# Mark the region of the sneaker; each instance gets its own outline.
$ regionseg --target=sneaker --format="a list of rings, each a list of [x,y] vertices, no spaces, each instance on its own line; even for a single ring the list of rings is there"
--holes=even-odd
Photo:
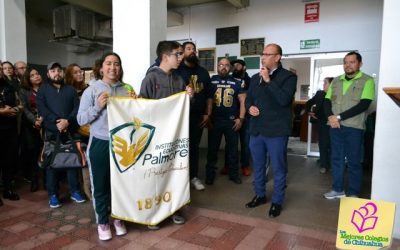
[[[325,174],[327,171],[327,169],[323,167],[321,167],[320,170],[319,170],[321,174]]]
[[[61,204],[59,200],[56,195],[51,195],[49,200],[49,204],[50,208],[57,208],[61,207]]]
[[[115,219],[113,224],[114,224],[115,229],[116,231],[116,235],[119,236],[125,235],[127,232],[127,230],[125,226],[123,221],[116,219]]]
[[[156,225],[149,225],[146,227],[150,230],[159,230],[160,228],[160,226]]]
[[[77,203],[82,203],[86,201],[84,197],[83,197],[79,191],[76,191],[72,193],[70,197],[71,199]]]
[[[333,190],[330,191],[324,194],[324,196],[326,199],[330,199],[341,198],[346,197],[345,193],[343,191],[341,192],[337,192]]]
[[[224,167],[220,172],[221,175],[228,175],[229,174],[229,170],[228,166],[224,166]]]
[[[242,170],[243,176],[250,176],[251,174],[251,170],[249,166],[245,166],[247,167],[242,167]]]
[[[112,234],[110,229],[110,225],[108,224],[99,224],[98,227],[98,233],[99,239],[103,241],[110,240],[112,238]]]
[[[191,180],[192,187],[193,186],[196,190],[201,191],[205,189],[205,187],[201,182],[199,178],[195,177]]]
[[[176,224],[180,225],[185,223],[185,221],[184,217],[176,213],[172,215],[171,218],[174,224]]]

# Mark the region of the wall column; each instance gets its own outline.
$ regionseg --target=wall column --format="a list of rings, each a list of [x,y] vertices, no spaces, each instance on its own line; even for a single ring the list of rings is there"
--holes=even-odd
[[[383,10],[382,37],[380,67],[380,76],[379,85],[377,88],[377,114],[375,134],[373,171],[371,197],[373,199],[396,203],[396,213],[394,229],[394,236],[400,239],[400,191],[399,187],[400,173],[400,156],[399,152],[400,146],[400,107],[396,105],[382,89],[384,87],[400,87],[400,79],[398,73],[398,63],[400,55],[400,34],[394,31],[398,29],[398,25],[400,22],[400,18],[398,11],[400,8],[400,1],[396,0],[385,0]]]
[[[9,61],[13,63],[20,60],[26,62],[27,60],[26,30],[25,5],[25,0],[14,0],[12,1],[0,1],[0,60],[5,61],[5,60]]]
[[[123,63],[124,73],[124,82],[128,83],[133,86],[136,92],[139,93],[141,82],[149,66],[153,63],[156,57],[156,47],[159,41],[166,39],[167,19],[167,0],[143,0],[139,1],[125,0],[113,0],[113,50],[120,55]]]

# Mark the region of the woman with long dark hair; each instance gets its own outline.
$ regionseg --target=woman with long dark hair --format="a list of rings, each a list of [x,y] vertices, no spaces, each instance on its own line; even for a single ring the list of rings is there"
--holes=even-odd
[[[9,61],[5,61],[1,63],[2,67],[3,78],[19,93],[20,89],[20,84],[17,79],[17,77],[15,73],[15,69],[14,65],[10,62]]]
[[[43,118],[39,116],[36,104],[36,98],[37,92],[43,81],[41,76],[37,70],[33,68],[28,68],[25,72],[22,78],[22,83],[20,92],[20,96],[24,107],[24,115],[22,125],[22,132],[24,136],[22,138],[22,144],[24,148],[26,166],[24,166],[24,174],[26,178],[31,179],[31,186],[30,191],[34,192],[38,190],[38,176],[39,170],[38,161],[41,148],[43,144],[42,136],[41,135]]]
[[[18,96],[15,90],[4,78],[0,78],[0,158],[1,160],[0,169],[2,176],[4,188],[3,189],[3,198],[13,200],[19,200],[18,194],[14,192],[12,186],[13,172],[16,168],[17,164],[18,143],[17,118],[22,111],[23,107],[20,105]],[[2,204],[1,199],[0,204]]]

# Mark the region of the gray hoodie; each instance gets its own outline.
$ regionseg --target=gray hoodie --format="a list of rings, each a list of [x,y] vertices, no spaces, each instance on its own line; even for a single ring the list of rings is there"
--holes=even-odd
[[[77,116],[77,120],[80,125],[90,124],[90,136],[93,137],[104,140],[108,140],[109,138],[108,117],[106,108],[101,108],[98,106],[97,99],[103,92],[107,92],[111,96],[128,96],[134,89],[129,85],[124,83],[118,82],[114,84],[110,85],[106,83],[101,80],[97,80],[86,89],[83,94],[81,98],[80,104]]]
[[[159,66],[154,66],[148,70],[148,72],[146,76],[143,80],[141,85],[140,94],[141,97],[151,99],[158,99],[167,97],[180,92],[185,91],[186,85],[183,80],[179,75],[175,74],[168,74],[158,67]]]

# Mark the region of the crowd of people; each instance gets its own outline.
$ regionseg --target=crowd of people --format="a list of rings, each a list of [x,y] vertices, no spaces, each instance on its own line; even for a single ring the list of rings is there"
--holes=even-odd
[[[297,84],[297,75],[283,68],[281,63],[282,49],[278,44],[268,44],[262,52],[260,72],[250,78],[246,71],[246,63],[242,60],[229,61],[228,57],[218,61],[217,74],[211,77],[205,68],[200,65],[196,52],[196,45],[190,41],[180,44],[174,41],[160,41],[157,47],[157,60],[148,70],[139,90],[135,90],[128,84],[124,83],[122,61],[118,54],[111,52],[104,54],[93,66],[94,79],[87,85],[84,78],[84,72],[78,64],[70,64],[64,69],[60,63],[52,62],[47,65],[46,77],[42,78],[37,69],[22,62],[11,63],[7,61],[1,63],[0,78],[0,136],[1,172],[3,187],[3,199],[18,200],[19,196],[13,188],[13,178],[20,173],[31,184],[30,192],[38,191],[42,178],[44,187],[48,192],[50,208],[59,208],[62,204],[59,198],[59,182],[63,177],[68,180],[70,199],[78,204],[92,198],[100,240],[110,240],[112,236],[110,227],[109,210],[111,198],[108,119],[106,109],[108,98],[112,96],[125,96],[161,99],[185,90],[190,97],[189,136],[190,140],[189,161],[191,186],[200,192],[206,188],[198,176],[199,166],[199,146],[204,128],[208,128],[208,143],[207,162],[205,166],[205,184],[210,187],[216,180],[218,153],[223,135],[226,141],[223,174],[228,175],[229,180],[238,185],[242,183],[241,175],[251,176],[250,165],[252,163],[254,198],[244,205],[250,209],[266,203],[266,176],[267,158],[271,160],[274,180],[269,217],[279,217],[284,202],[288,170],[287,155],[288,139],[292,132],[292,105]],[[321,174],[331,167],[333,178],[332,190],[323,196],[328,199],[360,195],[362,171],[360,164],[361,140],[365,126],[366,110],[375,96],[373,79],[359,70],[362,64],[361,55],[351,51],[344,59],[344,75],[328,80],[323,91],[307,105],[319,104],[314,117],[319,121],[321,157]],[[62,170],[40,167],[43,141],[53,141],[57,139],[64,140],[72,139],[87,145],[86,152],[87,168]],[[123,221],[115,219],[113,223],[117,235],[125,235],[127,231]],[[343,185],[345,162],[351,180],[347,193]],[[175,224],[185,224],[185,218],[177,212],[170,217]],[[158,224],[148,229],[159,229]],[[239,140],[241,152],[239,160]]]
[[[67,67],[65,73],[59,63],[50,63],[47,67],[47,78],[43,78],[36,67],[27,67],[25,62],[19,61],[14,64],[6,61],[1,63],[0,84],[0,115],[1,123],[0,127],[2,154],[4,161],[1,170],[3,185],[3,198],[13,200],[19,200],[19,196],[13,188],[14,176],[20,176],[26,181],[30,183],[30,191],[35,192],[40,188],[39,176],[43,181],[43,187],[49,191],[51,207],[60,207],[59,202],[53,198],[58,192],[58,179],[62,178],[64,174],[40,167],[44,139],[54,138],[56,134],[66,129],[69,125],[68,118],[71,123],[71,128],[77,128],[76,113],[79,103],[78,94],[87,87],[84,81],[83,71],[78,65],[72,64]],[[68,173],[68,178],[72,192],[71,198],[78,202],[86,201],[80,192],[79,174],[77,170],[73,173]],[[78,140],[85,140],[84,137],[76,135]]]

